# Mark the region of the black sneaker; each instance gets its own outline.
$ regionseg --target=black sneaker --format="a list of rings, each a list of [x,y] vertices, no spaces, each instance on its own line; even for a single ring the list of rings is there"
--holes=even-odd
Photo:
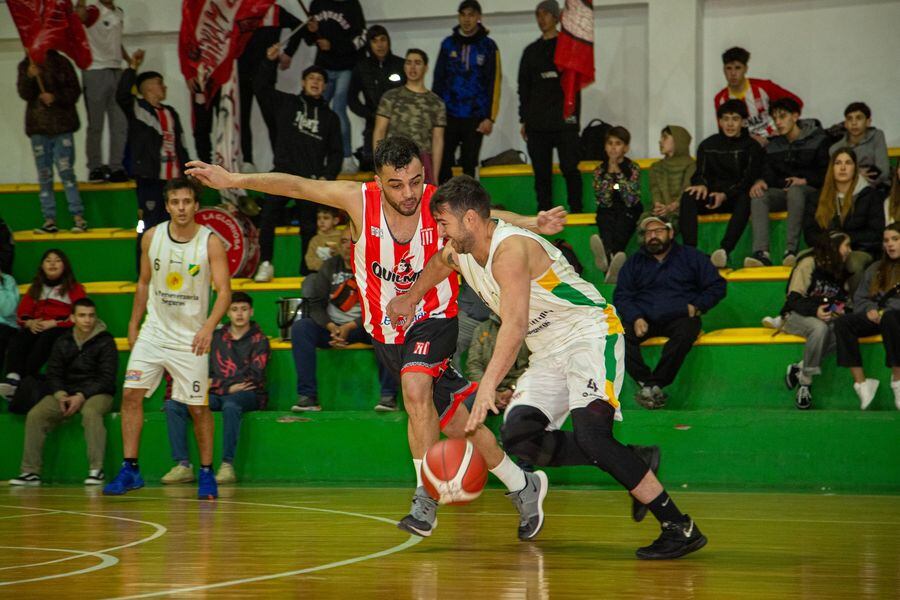
[[[9,480],[9,485],[16,486],[26,486],[35,487],[41,485],[41,477],[37,474],[28,472],[24,472],[17,477]]]
[[[650,469],[655,475],[658,471],[661,454],[659,447],[655,445],[651,446],[627,445]],[[649,509],[648,506],[642,503],[632,496],[632,517],[634,521],[641,522],[645,517]]]
[[[755,251],[750,257],[745,258],[744,267],[750,268],[755,267],[772,266],[772,263],[767,252],[761,251]]]
[[[797,391],[795,403],[797,409],[803,410],[807,410],[811,408],[811,403],[812,397],[809,385],[800,385]]]
[[[88,178],[89,181],[95,183],[104,182],[108,180],[110,173],[108,167],[104,166],[90,170]]]
[[[40,228],[33,229],[36,234],[54,234],[59,232],[59,229],[55,222],[47,220]]]
[[[790,363],[787,368],[784,381],[787,388],[790,390],[796,389],[799,384],[799,376],[801,369],[797,363]]]
[[[111,183],[121,183],[128,182],[130,179],[126,171],[122,169],[118,169],[111,172],[106,180]]]
[[[382,396],[379,403],[375,406],[374,410],[378,412],[396,412],[398,409],[397,401],[395,396]]]
[[[313,396],[298,395],[296,404],[291,407],[292,412],[298,412],[321,411],[321,408],[318,402],[317,397]]]
[[[700,549],[706,545],[708,540],[701,532],[689,515],[685,515],[686,521],[680,523],[670,522],[663,522],[661,525],[662,533],[651,545],[639,548],[636,552],[636,556],[641,559],[654,560],[675,559]]]

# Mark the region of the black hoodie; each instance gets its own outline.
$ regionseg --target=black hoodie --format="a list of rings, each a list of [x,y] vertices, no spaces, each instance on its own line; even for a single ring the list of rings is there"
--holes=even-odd
[[[382,62],[370,54],[358,63],[353,69],[348,99],[349,108],[357,115],[366,120],[368,128],[374,123],[377,108],[382,95],[387,91],[405,84],[404,59],[389,52]]]
[[[314,0],[310,6],[310,16],[318,21],[319,29],[314,35],[304,31],[304,38],[309,45],[314,45],[317,38],[324,38],[330,42],[331,48],[327,51],[318,50],[314,64],[328,70],[348,70],[353,68],[360,56],[360,52],[365,43],[364,33],[367,26],[359,0]]]
[[[764,149],[750,136],[747,128],[742,128],[738,137],[729,137],[722,133],[717,133],[703,140],[697,150],[696,170],[691,180],[692,185],[704,185],[712,192],[723,192],[730,197],[743,193],[747,193],[754,183],[761,178],[764,159]]]
[[[580,92],[576,96],[576,110],[569,119],[563,119],[563,105],[564,99],[559,71],[554,62],[557,38],[547,40],[540,38],[526,47],[521,57],[518,75],[519,121],[524,124],[527,130],[541,132],[552,132],[568,129],[579,130]]]
[[[274,162],[273,171],[314,178],[335,179],[340,171],[343,155],[340,123],[337,116],[329,107],[323,98],[312,98],[304,94],[294,95],[277,91],[277,121],[279,125],[274,146]]]

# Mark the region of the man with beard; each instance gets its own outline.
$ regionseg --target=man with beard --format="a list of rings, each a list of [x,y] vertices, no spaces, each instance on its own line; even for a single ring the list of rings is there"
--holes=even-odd
[[[626,261],[620,272],[614,295],[614,302],[625,326],[625,369],[640,387],[634,398],[637,403],[649,410],[664,407],[667,397],[662,389],[671,384],[701,330],[700,315],[712,309],[726,295],[726,283],[705,254],[690,246],[682,246],[675,242],[673,228],[664,218],[652,216],[641,221],[642,248]],[[668,337],[659,362],[652,372],[643,359],[639,344],[655,336]]]
[[[388,318],[387,305],[394,298],[407,293],[433,255],[438,254],[445,244],[429,208],[435,188],[425,183],[424,169],[419,148],[409,137],[393,136],[380,141],[374,151],[375,181],[364,183],[314,180],[279,173],[237,174],[198,161],[190,163],[189,173],[214,189],[236,187],[307,200],[339,208],[349,214],[353,240],[353,268],[362,304],[363,325],[371,336],[378,360],[400,380],[408,418],[408,439],[418,484],[410,513],[397,525],[407,532],[427,538],[437,525],[436,515],[437,503],[426,493],[421,481],[421,463],[426,450],[438,441],[441,430],[449,437],[462,438],[477,385],[469,382],[449,364],[456,345],[458,277],[448,272],[442,280],[433,282],[428,291],[414,307],[412,319],[399,323]],[[469,438],[485,459],[490,471],[509,489],[507,496],[519,511],[518,539],[526,541],[537,535],[543,524],[543,501],[547,491],[547,478],[543,472],[525,473],[499,447],[491,430],[479,425]],[[565,212],[559,208],[529,218],[501,211],[493,211],[499,217],[547,235],[562,230]]]

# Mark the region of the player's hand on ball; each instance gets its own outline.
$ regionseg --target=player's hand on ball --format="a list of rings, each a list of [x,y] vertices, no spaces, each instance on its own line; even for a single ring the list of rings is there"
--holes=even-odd
[[[192,350],[196,356],[200,356],[209,352],[213,331],[213,330],[205,326],[200,329],[194,337],[192,344]]]
[[[408,325],[415,311],[415,304],[409,294],[397,296],[390,301],[386,307],[387,313],[391,323],[395,328]]]
[[[205,163],[201,161],[191,161],[187,163],[185,175],[193,177],[206,186],[215,189],[223,189],[236,187],[233,180],[235,175],[229,172],[219,165],[213,165]]]
[[[557,206],[549,210],[545,211],[540,211],[537,216],[537,224],[538,232],[544,235],[552,235],[562,231],[566,223],[566,218],[567,214],[564,208]]]
[[[496,404],[495,390],[488,386],[480,385],[477,391],[475,400],[468,420],[465,427],[466,434],[474,433],[484,422],[487,416],[488,409],[494,414],[499,414],[499,410]]]

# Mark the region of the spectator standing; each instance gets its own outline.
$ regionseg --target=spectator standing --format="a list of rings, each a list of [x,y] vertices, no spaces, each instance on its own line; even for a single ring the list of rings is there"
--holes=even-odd
[[[480,382],[494,352],[500,327],[500,317],[491,311],[489,318],[477,326],[473,333],[468,350],[468,355],[466,363],[466,375],[472,382]],[[530,353],[526,344],[523,342],[513,364],[496,389],[496,406],[502,411],[509,403],[516,388],[516,382],[528,367]]]
[[[576,213],[582,212],[583,181],[578,167],[579,157],[579,139],[580,91],[576,95],[575,109],[569,117],[563,117],[563,93],[560,81],[560,73],[554,61],[557,43],[560,10],[556,0],[544,0],[537,5],[535,17],[542,36],[527,46],[523,52],[519,65],[518,84],[520,134],[526,142],[528,154],[532,162],[538,211],[550,209],[553,205],[552,188],[553,149],[557,151],[559,158],[559,166],[566,184],[569,211]]]
[[[676,244],[671,224],[661,218],[652,216],[643,220],[639,226],[644,240],[641,249],[626,261],[619,275],[619,280],[614,292],[614,303],[624,324],[626,371],[640,386],[635,398],[637,403],[649,409],[664,407],[668,398],[663,389],[672,383],[701,330],[701,315],[712,309],[726,295],[726,283],[706,255],[694,248]],[[656,335],[669,338],[663,348],[662,355],[655,369],[651,370],[642,357],[640,343]]]
[[[800,235],[807,203],[815,203],[828,166],[828,147],[826,133],[811,119],[800,119],[801,106],[791,98],[786,98],[772,102],[770,110],[780,135],[771,138],[767,145],[762,178],[751,187],[751,220],[753,236],[753,254],[745,259],[745,267],[768,266],[772,264],[769,253],[769,212],[788,209],[786,248],[782,260],[784,266],[794,266],[800,242]]]
[[[233,292],[228,312],[229,323],[217,329],[213,336],[210,352],[210,377],[209,408],[215,412],[223,412],[223,458],[215,477],[218,484],[235,483],[236,475],[233,465],[244,412],[266,409],[267,399],[265,371],[270,357],[270,346],[268,338],[253,320],[253,299],[245,292]],[[166,401],[166,408],[169,437],[176,466],[163,478],[162,483],[193,482],[193,471],[188,459],[187,426],[191,416],[187,405],[177,401]]]
[[[420,49],[409,49],[406,54],[404,69],[407,80],[406,85],[385,92],[381,99],[376,114],[376,121],[373,136],[373,152],[381,140],[390,136],[398,136],[407,137],[416,143],[420,151],[425,173],[425,182],[434,184],[441,167],[443,152],[445,128],[447,123],[444,103],[436,94],[425,87],[424,80],[427,71],[428,55]]]
[[[720,105],[717,109],[719,132],[705,139],[698,147],[696,171],[680,201],[680,222],[683,244],[696,247],[698,232],[698,214],[731,213],[728,225],[718,248],[711,255],[712,264],[719,268],[727,267],[728,255],[733,251],[745,230],[750,217],[750,188],[761,177],[765,151],[750,135],[748,129],[743,125],[747,117],[746,104],[733,98]]]
[[[315,43],[318,48],[314,64],[326,70],[328,82],[324,97],[338,117],[341,125],[343,159],[342,172],[356,172],[358,169],[352,158],[351,136],[351,127],[347,112],[347,108],[352,70],[360,58],[360,52],[365,44],[366,23],[359,0],[313,0],[310,9],[311,18],[307,25],[307,41]]]
[[[341,232],[337,227],[340,222],[339,211],[331,207],[319,206],[317,214],[317,233],[311,240],[305,255],[305,261],[309,272],[314,272],[320,269],[324,261],[338,254],[338,249],[340,244]]]
[[[716,109],[729,99],[737,99],[745,102],[748,115],[746,123],[752,137],[764,146],[768,139],[779,133],[772,117],[771,102],[787,98],[795,102],[799,111],[803,106],[803,101],[796,95],[770,80],[750,78],[746,77],[751,53],[740,47],[734,47],[725,51],[722,56],[724,74],[728,85],[718,92],[713,100]]]
[[[690,145],[692,137],[686,129],[673,125],[667,125],[661,132],[659,146],[663,159],[655,162],[649,169],[649,178],[651,197],[651,208],[642,214],[640,220],[649,216],[664,217],[672,226],[674,231],[678,231],[679,208],[681,195],[689,185],[696,170],[696,161],[690,155]]]
[[[872,126],[872,116],[871,109],[864,102],[853,102],[847,106],[844,112],[844,136],[831,146],[829,151],[832,156],[841,148],[848,147],[853,149],[857,157],[860,173],[874,187],[885,190],[889,189],[891,180],[890,166],[884,132]]]
[[[53,172],[54,164],[63,184],[69,210],[74,222],[73,232],[82,233],[88,228],[83,216],[84,209],[78,188],[74,169],[75,151],[73,133],[81,127],[76,107],[81,90],[75,70],[71,62],[55,50],[49,50],[43,65],[37,65],[27,56],[19,63],[17,85],[19,96],[26,101],[25,126],[26,134],[30,139],[36,165],[40,190],[39,195],[44,224],[35,233],[57,233],[59,229],[56,224],[56,200],[53,185]]]
[[[458,17],[459,25],[453,28],[453,34],[443,40],[436,63],[433,80],[433,90],[444,102],[447,113],[447,121],[439,181],[443,183],[451,178],[457,147],[460,151],[459,163],[465,174],[474,178],[483,137],[491,133],[499,111],[501,76],[500,54],[497,45],[488,35],[488,31],[481,23],[482,9],[478,0],[463,0],[458,7]]]
[[[341,167],[341,133],[339,119],[329,107],[323,96],[329,76],[324,68],[313,65],[304,70],[302,92],[298,95],[287,94],[276,90],[279,130],[276,142],[273,171],[317,179],[336,179]],[[275,228],[290,198],[266,194],[261,201],[260,226],[260,264],[254,277],[257,282],[270,281],[275,275],[273,266]],[[300,216],[301,256],[305,255],[317,228],[317,211],[320,205],[311,202],[297,201]],[[299,268],[301,274],[309,273],[306,264],[302,259]],[[267,67],[274,70],[274,64]]]
[[[118,352],[114,338],[106,329],[104,322],[98,319],[94,302],[85,296],[74,302],[72,317],[74,324],[54,343],[47,365],[47,382],[52,394],[44,396],[29,412],[26,419],[24,448],[20,476],[9,481],[10,485],[29,486],[40,486],[43,461],[42,452],[47,433],[68,417],[81,413],[87,450],[89,469],[84,485],[101,485],[105,478],[103,470],[107,434],[103,417],[111,411],[116,390],[116,377],[118,366]]]
[[[116,91],[122,72],[122,61],[130,62],[131,58],[122,44],[124,24],[124,11],[111,0],[99,0],[98,4],[87,6],[85,0],[78,0],[74,11],[85,26],[92,56],[92,63],[82,74],[85,102],[88,119],[86,138],[87,165],[90,181],[123,182],[129,180],[122,163],[127,139],[127,122],[124,114],[116,102]],[[104,162],[102,156],[102,140],[105,121],[108,121],[109,147],[109,160]]]
[[[392,53],[390,36],[386,28],[380,25],[372,25],[367,31],[368,47],[367,55],[359,61],[352,71],[348,102],[349,108],[357,115],[365,120],[364,139],[362,148],[359,152],[360,170],[369,171],[374,169],[372,140],[377,109],[381,98],[385,92],[405,84],[404,59]]]

